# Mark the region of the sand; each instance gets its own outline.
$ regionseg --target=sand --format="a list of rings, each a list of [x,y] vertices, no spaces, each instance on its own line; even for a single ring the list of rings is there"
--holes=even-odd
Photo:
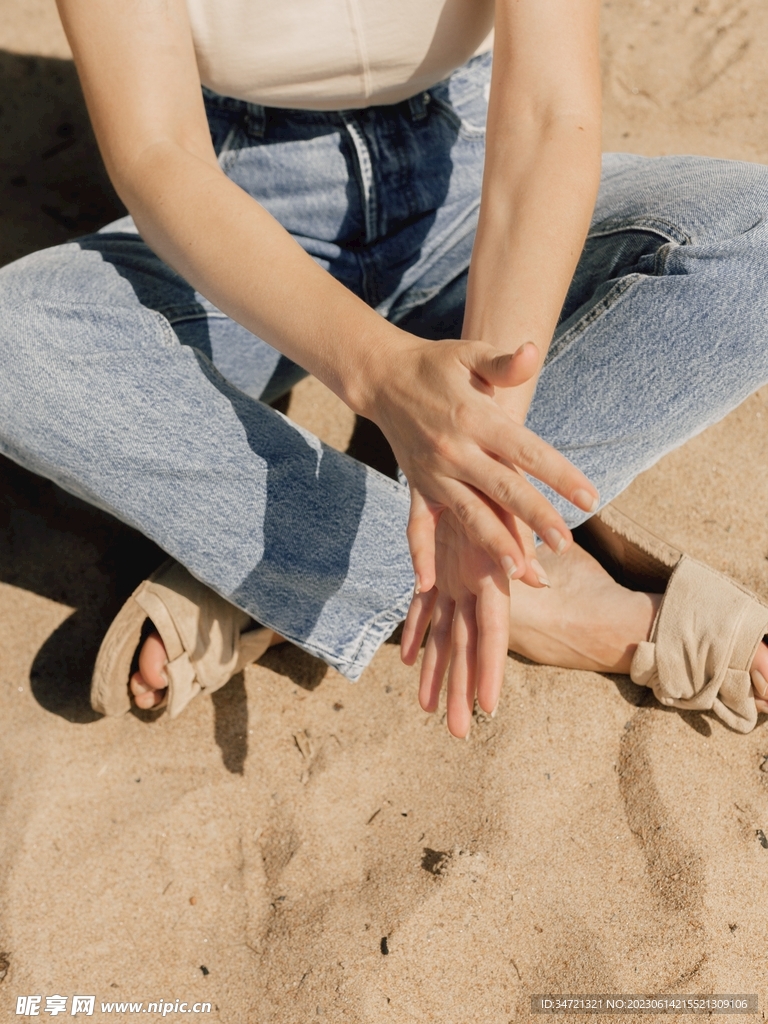
[[[768,749],[765,726],[742,738],[709,716],[666,710],[625,678],[539,667],[510,657],[499,715],[476,718],[468,743],[450,739],[440,714],[428,718],[416,706],[416,674],[399,663],[397,647],[387,643],[356,686],[294,648],[277,648],[212,698],[196,701],[178,721],[131,713],[121,720],[98,719],[87,707],[88,673],[102,632],[118,604],[160,555],[151,543],[5,461],[0,478],[0,1018],[14,1021],[18,995],[96,995],[95,1020],[161,1020],[155,1013],[100,1012],[105,1001],[209,1001],[211,1014],[167,1017],[244,1024],[527,1021],[532,993],[758,993],[764,1016],[768,938],[768,853],[757,832],[768,833],[768,775],[758,769]],[[652,154],[684,151],[768,159],[767,78],[768,8],[735,0],[614,0],[604,5],[605,146]],[[0,263],[83,232],[121,211],[97,159],[64,38],[49,0],[3,0],[0,15]],[[636,480],[617,504],[768,597],[768,484],[765,479],[768,390]],[[312,379],[295,389],[290,414],[340,448],[349,444],[355,420]]]

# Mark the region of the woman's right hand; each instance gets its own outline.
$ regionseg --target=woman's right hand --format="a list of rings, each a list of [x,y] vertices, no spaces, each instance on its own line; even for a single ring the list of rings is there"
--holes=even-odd
[[[502,409],[494,397],[498,388],[513,388],[529,380],[538,371],[538,350],[530,342],[509,355],[482,341],[427,341],[400,331],[395,348],[385,343],[373,352],[368,366],[368,388],[361,413],[374,420],[384,432],[411,487],[411,508],[408,536],[418,590],[429,591],[435,583],[435,530],[442,511],[449,508],[471,542],[483,549],[509,578],[539,584],[518,529],[506,526],[517,518],[560,554],[573,540],[565,522],[548,500],[527,480],[525,474],[535,477],[584,511],[596,511],[599,494],[586,476],[555,450]]]

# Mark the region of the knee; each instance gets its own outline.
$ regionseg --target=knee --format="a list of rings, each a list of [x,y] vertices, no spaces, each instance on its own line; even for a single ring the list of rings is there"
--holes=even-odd
[[[693,244],[717,244],[743,238],[765,222],[768,216],[768,168],[761,165],[737,161],[689,157],[685,158],[670,158],[680,178],[677,188],[685,227]]]
[[[675,156],[651,158],[620,154],[614,158],[606,157],[604,180],[596,210],[597,220],[662,233],[682,244],[705,245],[721,243],[744,235],[768,219],[768,168],[759,164],[691,156]]]
[[[114,266],[105,261],[101,253],[84,247],[81,240],[34,252],[0,269],[0,303],[7,308],[19,304],[27,306],[36,303],[73,305],[81,302],[102,304],[116,299],[122,282]]]

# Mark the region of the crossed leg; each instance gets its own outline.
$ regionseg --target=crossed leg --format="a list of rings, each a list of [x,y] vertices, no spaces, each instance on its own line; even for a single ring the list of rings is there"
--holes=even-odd
[[[760,166],[692,158],[648,159],[621,155],[606,158],[604,179],[591,232],[563,310],[563,315],[531,409],[528,425],[565,454],[595,481],[605,501],[611,499],[660,457],[721,418],[768,379],[768,290],[765,285],[768,262],[768,172]],[[627,673],[636,644],[648,639],[660,597],[622,588],[577,544],[559,559],[541,548],[539,554],[553,587],[535,592],[518,583],[512,587],[509,647],[535,661],[569,667]],[[150,638],[131,686],[139,706],[152,706],[161,699],[163,646]],[[424,336],[445,337],[446,310],[426,307],[403,325]],[[768,712],[768,646],[761,644],[751,666],[758,710]],[[572,527],[585,517],[548,492]],[[462,289],[453,286],[454,302]]]
[[[563,667],[628,674],[633,653],[638,643],[649,638],[662,595],[631,591],[615,582],[596,560],[577,544],[565,554],[558,557],[542,545],[537,554],[552,584],[550,588],[532,589],[519,582],[511,586],[509,648],[535,662]],[[166,652],[159,635],[154,632],[147,637],[139,657],[139,668],[130,679],[130,689],[137,707],[148,710],[162,702],[167,681],[165,677]],[[753,660],[751,671],[758,712],[768,712],[768,647],[761,643]],[[273,633],[271,645],[283,642],[283,638]]]

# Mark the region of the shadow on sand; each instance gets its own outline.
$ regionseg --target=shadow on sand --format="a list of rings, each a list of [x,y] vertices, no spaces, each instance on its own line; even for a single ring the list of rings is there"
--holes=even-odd
[[[30,672],[30,688],[41,707],[76,724],[98,720],[89,703],[90,675],[105,628],[132,591],[166,556],[158,547],[132,529],[0,456],[0,580],[75,609],[39,648]],[[125,212],[106,175],[89,123],[73,62],[0,52],[0,265],[97,229]],[[241,775],[247,754],[247,697],[242,674],[214,696],[215,735],[226,769]],[[312,689],[325,677],[326,665],[296,649],[285,647],[268,653],[268,665],[297,685]],[[357,448],[372,444],[364,423],[355,443]],[[376,456],[393,473],[386,449]],[[287,396],[275,405],[287,408]],[[149,722],[158,715],[139,715]]]
[[[45,642],[33,662],[30,681],[33,694],[43,707],[75,723],[97,719],[88,702],[90,671],[102,634],[112,615],[142,576],[161,560],[162,554],[153,544],[121,524],[7,460],[0,458],[0,580],[76,609]],[[91,129],[72,61],[0,52],[0,266],[37,249],[58,244],[122,215],[124,211],[108,180]]]
[[[73,611],[50,636],[36,654],[30,673],[30,688],[41,707],[74,723],[89,723],[100,717],[90,709],[88,694],[93,663],[106,627],[131,592],[165,557],[158,547],[132,529],[0,456],[0,580],[70,607]],[[33,252],[92,231],[126,212],[107,178],[89,122],[72,61],[0,52],[0,266]],[[215,736],[228,771],[241,775],[247,755],[247,696],[242,674],[214,696]],[[326,665],[292,646],[268,651],[264,663],[299,686],[313,690],[325,677]],[[396,467],[390,447],[374,423],[359,419],[348,452],[387,475],[396,476]],[[419,323],[419,311],[412,312],[404,328],[423,335],[460,336],[465,281],[457,281],[448,313],[442,308],[430,311],[429,324]],[[287,406],[287,396],[273,403],[283,411]],[[150,723],[158,714],[136,713]]]

